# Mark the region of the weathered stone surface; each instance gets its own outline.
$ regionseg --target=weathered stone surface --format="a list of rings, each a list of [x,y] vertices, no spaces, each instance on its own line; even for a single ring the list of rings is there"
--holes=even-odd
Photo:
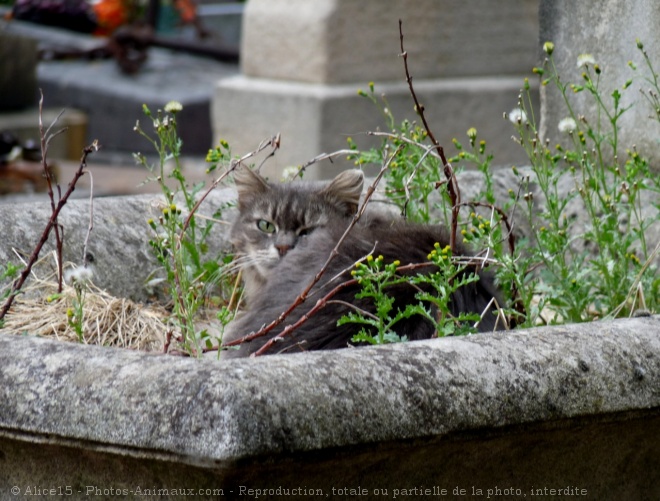
[[[25,486],[54,479],[81,490],[90,485],[102,488],[169,487],[217,487],[238,493],[241,485],[253,488],[299,487],[324,489],[366,487],[372,499],[376,488],[453,487],[523,489],[577,486],[596,499],[651,499],[660,487],[660,472],[650,465],[660,452],[660,318],[654,317],[418,342],[378,347],[217,362],[199,361],[0,334],[0,481],[5,499],[11,486]]]
[[[538,30],[537,1],[507,0],[495,3],[484,0],[474,2],[421,0],[387,1],[316,0],[313,4],[304,0],[252,0],[246,5],[242,46],[242,72],[249,77],[326,84],[350,83],[368,80],[383,82],[404,80],[398,66],[389,63],[400,53],[398,19],[403,21],[406,49],[416,57],[410,61],[412,74],[419,79],[493,75],[517,75],[527,73],[536,61],[536,45]]]
[[[380,109],[370,101],[358,95],[358,88],[367,89],[368,74],[365,72],[364,80],[355,84],[327,85],[259,79],[236,76],[218,81],[212,107],[215,139],[227,139],[235,152],[246,152],[254,150],[262,140],[281,133],[281,147],[274,159],[265,164],[263,172],[278,178],[283,167],[291,165],[300,165],[324,152],[328,153],[347,148],[347,137],[351,137],[360,149],[367,149],[380,145],[381,138],[367,137],[366,132],[388,129]],[[462,141],[469,127],[477,127],[480,138],[485,139],[499,164],[520,164],[526,161],[526,152],[510,138],[516,131],[509,122],[503,119],[503,114],[516,107],[517,98],[523,83],[523,77],[477,77],[427,80],[415,80],[415,90],[426,111],[426,117],[433,132],[449,154],[453,153],[452,137]],[[383,95],[398,124],[405,119],[419,123],[407,83],[375,84],[376,95]],[[342,170],[354,165],[339,156],[332,163],[328,161],[310,166],[307,171],[309,177],[328,180]],[[393,60],[390,64],[401,72],[401,81],[404,74],[401,60]]]
[[[162,195],[136,196],[100,198],[94,200],[94,227],[89,239],[88,252],[93,257],[94,283],[101,288],[118,297],[125,297],[138,301],[145,301],[151,295],[162,291],[147,288],[145,284],[160,267],[156,261],[148,244],[151,233],[147,220],[158,215],[163,202]],[[51,215],[50,203],[46,201],[39,203],[18,203],[1,205],[3,216],[0,220],[0,233],[4,236],[0,245],[0,262],[20,264],[14,252],[18,253],[26,260],[35,247]],[[59,220],[64,233],[63,259],[78,265],[82,264],[84,240],[88,230],[90,205],[88,200],[77,199],[69,201],[60,213]],[[210,215],[223,203],[233,197],[233,190],[215,190],[201,206],[201,213]],[[218,229],[209,236],[210,253],[217,253],[225,244],[225,233]],[[55,248],[55,236],[52,230],[50,237],[40,255],[45,256]],[[47,269],[55,269],[55,259],[47,259]]]
[[[620,159],[625,158],[625,149],[636,145],[640,153],[650,157],[652,165],[657,165],[660,158],[658,151],[658,139],[660,127],[654,111],[643,98],[640,92],[647,93],[651,87],[643,78],[651,76],[636,45],[636,38],[642,41],[656,72],[660,69],[660,36],[655,28],[660,22],[660,13],[654,0],[635,1],[634,8],[615,0],[574,2],[569,0],[542,0],[540,10],[540,31],[541,41],[551,41],[555,43],[554,61],[563,83],[583,84],[582,73],[585,69],[577,67],[577,59],[580,54],[590,53],[602,70],[598,84],[609,111],[613,109],[612,93],[616,88],[623,94],[620,107],[626,107],[637,101],[636,105],[624,113],[618,121],[620,126],[618,155]],[[559,121],[567,116],[567,110],[563,98],[553,84],[541,88],[542,113],[541,118],[541,134],[554,144],[561,137],[557,127]],[[586,92],[575,94],[569,88],[568,97],[577,114],[584,115],[595,129],[598,121],[594,99]],[[604,131],[611,132],[611,127],[603,115],[601,121]],[[634,78],[632,85],[624,91],[621,86],[630,78]],[[628,65],[628,61],[633,61],[638,69],[634,73]],[[610,149],[604,152],[612,157]]]
[[[137,75],[123,75],[113,59],[94,61],[83,60],[43,61],[38,65],[37,74],[38,87],[43,90],[45,107],[75,108],[86,112],[88,119],[86,145],[97,139],[105,150],[132,153],[149,149],[149,143],[133,130],[136,122],[149,123],[142,111],[142,105],[147,104],[153,112],[164,107],[167,102],[174,100],[181,102],[185,110],[176,116],[186,155],[204,155],[212,145],[211,125],[209,110],[215,80],[238,73],[237,64],[230,64],[156,48],[150,48],[147,62]],[[9,26],[0,26],[4,30],[36,41],[48,48],[75,47],[81,50],[89,49],[103,44],[103,39],[17,21],[13,21]]]
[[[251,151],[264,139],[281,132],[282,147],[274,161],[267,164],[266,172],[277,177],[285,166],[302,164],[323,152],[329,153],[346,147],[346,137],[351,136],[362,149],[374,144],[365,138],[364,133],[389,126],[383,123],[381,113],[372,103],[356,95],[358,88],[366,88],[369,81],[375,82],[378,93],[384,92],[396,120],[418,120],[406,83],[399,41],[398,18],[404,21],[405,44],[410,72],[432,128],[439,141],[450,150],[452,137],[463,137],[469,127],[478,127],[481,138],[487,140],[499,163],[521,163],[525,157],[522,149],[511,141],[511,128],[502,122],[502,114],[515,107],[523,79],[537,62],[538,1],[471,2],[422,0],[384,1],[317,0],[312,4],[303,0],[253,0],[246,5],[241,53],[241,75],[220,79],[216,86],[212,109],[214,140],[226,139],[238,153]],[[316,178],[332,178],[342,167],[327,163],[309,168],[309,175]]]
[[[205,489],[199,497],[211,499],[215,488],[232,497],[249,488],[306,488],[333,495],[332,489],[363,487],[371,499],[381,498],[374,489],[408,489],[424,485],[452,491],[455,487],[485,489],[507,486],[531,494],[531,488],[580,488],[596,499],[650,499],[660,488],[660,472],[651,466],[660,453],[660,317],[651,317],[366,348],[228,361],[194,360],[0,334],[0,499],[12,499],[10,488],[58,485],[71,486],[74,498],[97,492],[109,498],[111,489],[122,489],[122,496],[139,498],[144,489]],[[143,278],[153,268],[146,242],[146,219],[153,196],[96,200],[96,225],[89,245],[105,287],[115,293],[141,297]],[[4,260],[12,246],[32,248],[40,231],[49,211],[46,204],[3,206]],[[66,207],[61,219],[68,239],[65,254],[78,260],[88,221],[86,200],[77,200]],[[225,189],[208,202],[208,211],[233,195]],[[467,187],[479,184],[466,173]]]

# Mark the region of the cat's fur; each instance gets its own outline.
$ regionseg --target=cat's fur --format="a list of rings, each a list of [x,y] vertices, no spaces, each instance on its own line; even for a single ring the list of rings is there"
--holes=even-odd
[[[362,172],[355,170],[344,171],[329,183],[323,185],[307,182],[271,184],[246,168],[235,174],[238,197],[239,215],[231,231],[231,239],[242,265],[248,309],[232,324],[224,339],[225,344],[257,330],[284,312],[316,275],[356,213],[363,185]],[[445,228],[434,225],[413,225],[397,219],[366,214],[351,231],[319,282],[312,289],[313,296],[293,311],[283,323],[264,336],[242,344],[238,350],[228,350],[223,357],[240,357],[254,353],[286,326],[298,320],[322,297],[337,284],[351,279],[350,272],[353,264],[373,250],[374,256],[383,255],[386,263],[399,259],[402,264],[427,262],[429,253],[437,241],[443,248],[449,241]],[[351,339],[361,328],[356,324],[336,325],[338,319],[352,309],[344,304],[331,302],[291,334],[275,344],[269,353],[341,348],[349,345]],[[485,313],[478,330],[492,331],[497,321],[490,301],[495,297],[501,306],[500,296],[490,277],[482,273],[478,281],[462,287],[453,295],[451,305],[452,313],[466,312]],[[394,325],[395,332],[411,340],[431,338],[435,333],[432,324],[420,316],[413,316]],[[416,291],[411,285],[405,284],[386,290],[395,300],[395,308],[404,308],[406,303],[413,301]],[[359,285],[345,288],[331,299],[353,304],[362,309],[373,312],[373,304],[355,298]],[[456,252],[467,256],[467,251],[460,247]]]

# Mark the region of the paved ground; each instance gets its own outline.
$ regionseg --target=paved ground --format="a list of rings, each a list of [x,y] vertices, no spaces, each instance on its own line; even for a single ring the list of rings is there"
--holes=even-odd
[[[93,180],[93,189],[95,197],[104,196],[138,194],[147,193],[160,193],[160,188],[156,182],[147,182],[148,178],[154,176],[143,167],[128,163],[111,165],[96,163],[92,160],[88,165],[87,169],[92,176],[84,175],[78,182],[73,197],[77,198],[88,197],[90,188]],[[210,185],[214,177],[205,173],[206,165],[203,159],[188,158],[183,160],[183,171],[187,180],[192,183],[204,180]],[[60,185],[64,191],[80,164],[70,161],[57,161]],[[38,200],[47,200],[47,195],[44,191],[39,193],[23,193],[0,196],[0,203],[9,203],[28,202]]]

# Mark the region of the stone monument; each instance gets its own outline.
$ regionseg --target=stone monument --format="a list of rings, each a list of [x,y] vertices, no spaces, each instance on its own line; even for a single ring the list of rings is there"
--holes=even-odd
[[[524,76],[529,75],[538,58],[538,5],[537,1],[507,0],[495,3],[484,0],[474,2],[419,0],[365,0],[357,3],[347,0],[250,0],[245,8],[241,54],[241,74],[220,80],[216,88],[212,110],[215,140],[226,139],[238,155],[253,150],[265,138],[281,133],[281,148],[275,160],[266,164],[265,173],[273,175],[286,165],[299,165],[321,153],[346,148],[346,137],[351,136],[361,148],[376,145],[364,133],[384,126],[379,109],[357,93],[373,80],[377,94],[384,93],[397,121],[415,118],[400,52],[398,20],[403,20],[404,41],[415,86],[438,140],[450,148],[452,137],[463,138],[468,127],[477,127],[481,138],[487,140],[498,163],[523,162],[524,152],[510,139],[513,131],[503,120],[503,113],[515,107]],[[308,171],[311,177],[329,178],[345,165],[324,163]]]

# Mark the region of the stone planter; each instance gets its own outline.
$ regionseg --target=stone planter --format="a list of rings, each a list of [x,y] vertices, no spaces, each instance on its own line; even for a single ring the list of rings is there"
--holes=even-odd
[[[577,495],[595,499],[648,499],[660,486],[660,474],[652,465],[658,459],[660,422],[660,318],[540,329],[525,332],[428,341],[393,346],[232,361],[224,364],[0,334],[0,479],[2,499],[9,499],[10,488],[69,488],[77,498],[100,492],[108,498],[111,488],[139,498],[148,489],[167,489],[170,495],[189,488],[209,499],[221,492],[227,496],[250,495],[248,489],[299,489],[305,499],[318,490],[335,498],[344,489],[360,489],[368,499],[382,498],[379,493],[427,488],[453,499],[454,488],[469,492],[509,492],[505,500],[536,494],[570,488]]]
[[[660,456],[660,317],[651,317],[366,348],[228,361],[199,360],[60,342],[0,332],[0,499],[17,499],[34,494],[139,498],[149,495],[175,500],[194,494],[203,499],[226,497],[271,498],[282,496],[383,499],[431,496],[451,499],[499,497],[503,499],[584,497],[590,499],[651,499],[660,489],[660,471],[654,466]],[[113,269],[134,279],[118,279],[113,291],[141,299],[139,273],[148,273],[150,256],[142,250],[144,219],[153,197],[97,199],[95,212],[97,218],[91,246],[99,279],[105,277],[104,287],[111,289]],[[2,260],[12,246],[27,246],[47,210],[47,203],[5,207]],[[77,256],[87,224],[85,201],[71,201],[61,216],[70,243],[64,252]],[[209,211],[229,193],[221,190],[209,204]]]

